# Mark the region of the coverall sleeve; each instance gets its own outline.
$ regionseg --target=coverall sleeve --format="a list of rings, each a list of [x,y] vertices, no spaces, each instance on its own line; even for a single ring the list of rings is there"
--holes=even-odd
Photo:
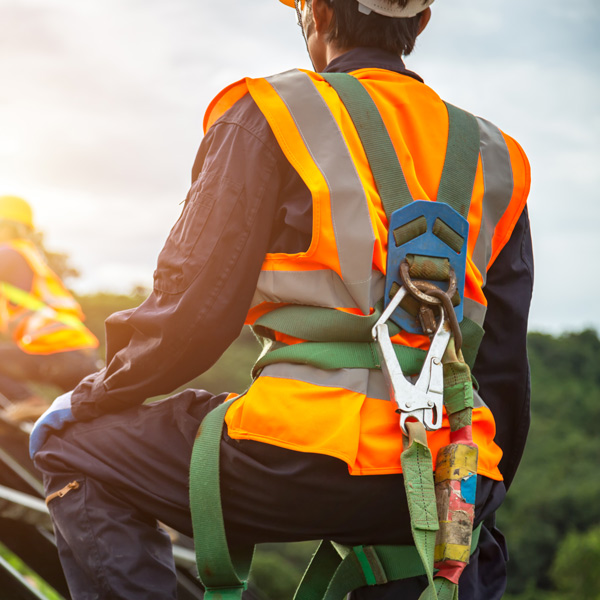
[[[240,332],[255,289],[262,262],[267,251],[278,197],[281,177],[280,167],[272,151],[255,133],[252,123],[227,121],[227,112],[208,132],[201,145],[194,167],[193,182],[180,217],[172,229],[159,256],[152,293],[140,307],[112,315],[106,322],[107,366],[104,370],[82,381],[72,396],[74,417],[86,421],[106,412],[115,412],[143,402],[147,398],[170,392],[210,368]]]
[[[473,372],[479,384],[481,396],[494,415],[497,430],[495,440],[504,452],[500,467],[507,489],[511,483],[522,456],[530,423],[530,382],[527,352],[527,324],[533,285],[533,253],[528,212],[526,207],[518,221],[509,241],[500,253],[489,271],[485,290],[488,306],[484,326],[485,334],[478,353]]]

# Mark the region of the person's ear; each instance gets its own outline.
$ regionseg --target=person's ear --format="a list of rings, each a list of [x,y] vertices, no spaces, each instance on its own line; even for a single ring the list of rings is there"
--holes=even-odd
[[[313,19],[317,33],[322,35],[327,33],[329,30],[331,21],[333,17],[333,7],[325,0],[313,0],[311,8],[313,15]]]
[[[424,31],[428,24],[430,20],[431,16],[431,8],[427,7],[425,10],[420,13],[420,19],[418,31],[417,35],[419,35]]]

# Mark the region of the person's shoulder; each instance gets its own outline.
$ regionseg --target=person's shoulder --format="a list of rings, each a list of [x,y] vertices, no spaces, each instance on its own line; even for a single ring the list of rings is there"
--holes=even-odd
[[[25,261],[25,260],[21,253],[13,245],[6,243],[0,243],[0,262],[5,263],[10,262]]]
[[[481,116],[473,115],[477,120],[482,147],[488,148],[488,153],[493,150],[497,156],[508,155],[513,173],[513,179],[517,179],[520,184],[527,185],[530,179],[530,166],[528,158],[521,144],[513,137],[507,133],[504,128],[493,122]]]
[[[209,122],[207,130],[212,130],[213,135],[219,136],[219,130],[232,129],[244,130],[264,145],[271,147],[273,143],[273,134],[270,126],[267,120],[250,93],[244,93],[240,91],[235,95],[240,95],[233,101],[229,101],[226,109],[224,110],[217,106],[216,110],[221,112],[216,118],[212,117]]]
[[[247,128],[265,123],[265,119],[253,98],[248,92],[233,104],[215,123],[221,123],[236,124]]]
[[[13,279],[19,275],[28,274],[31,272],[31,268],[25,257],[11,244],[4,243],[0,245],[0,279],[7,281],[10,283],[18,283]]]

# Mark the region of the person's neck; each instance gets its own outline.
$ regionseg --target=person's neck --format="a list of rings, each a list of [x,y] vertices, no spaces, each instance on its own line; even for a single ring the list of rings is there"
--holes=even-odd
[[[326,48],[325,59],[326,57],[326,65],[328,65],[335,59],[341,56],[354,48],[340,48],[332,44],[328,44]]]
[[[339,48],[332,44],[328,44],[325,53],[325,57],[328,64],[333,60],[353,49],[351,48]]]

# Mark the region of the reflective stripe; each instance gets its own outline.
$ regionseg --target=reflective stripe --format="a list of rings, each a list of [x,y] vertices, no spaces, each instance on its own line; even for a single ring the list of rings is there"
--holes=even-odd
[[[513,175],[509,152],[504,139],[499,129],[490,122],[478,117],[477,120],[479,125],[481,142],[481,156],[483,169],[484,193],[480,231],[474,249],[472,258],[482,277],[482,287],[485,286],[487,275],[487,266],[491,257],[492,249],[492,241],[495,229],[503,215],[508,208],[512,197],[513,185]]]
[[[287,363],[276,363],[265,367],[261,373],[261,377],[265,376],[284,379],[290,379],[324,387],[340,388],[364,395],[370,398],[385,400],[390,399],[383,374],[380,370],[358,369],[347,369],[323,370],[311,366]]]
[[[464,302],[463,315],[481,327],[483,326],[484,321],[487,309],[487,307],[479,303],[474,300],[465,297]]]
[[[309,77],[297,70],[266,78],[286,105],[316,165],[321,172],[329,188],[332,220],[343,282],[355,304],[364,314],[368,314],[370,307],[370,284],[375,237],[370,219],[367,200],[363,186],[341,131],[327,104]]]
[[[474,405],[473,408],[483,408],[481,407],[489,408],[483,400],[482,398],[477,391],[477,390],[473,389],[473,401]]]
[[[334,308],[354,308],[356,304],[336,272],[327,269],[322,270],[300,271],[261,271],[252,304],[253,307],[262,302],[292,302],[296,304]],[[368,303],[370,307],[375,305],[384,295],[384,275],[378,271],[372,270],[371,281]]]
[[[276,363],[265,367],[261,373],[261,377],[265,376],[282,379],[289,379],[323,387],[340,388],[364,395],[369,398],[389,401],[390,397],[383,373],[379,370],[359,369],[351,369],[323,370],[311,366],[287,363]],[[474,409],[487,406],[477,391],[473,390]],[[407,378],[411,383],[415,384],[418,376]]]

